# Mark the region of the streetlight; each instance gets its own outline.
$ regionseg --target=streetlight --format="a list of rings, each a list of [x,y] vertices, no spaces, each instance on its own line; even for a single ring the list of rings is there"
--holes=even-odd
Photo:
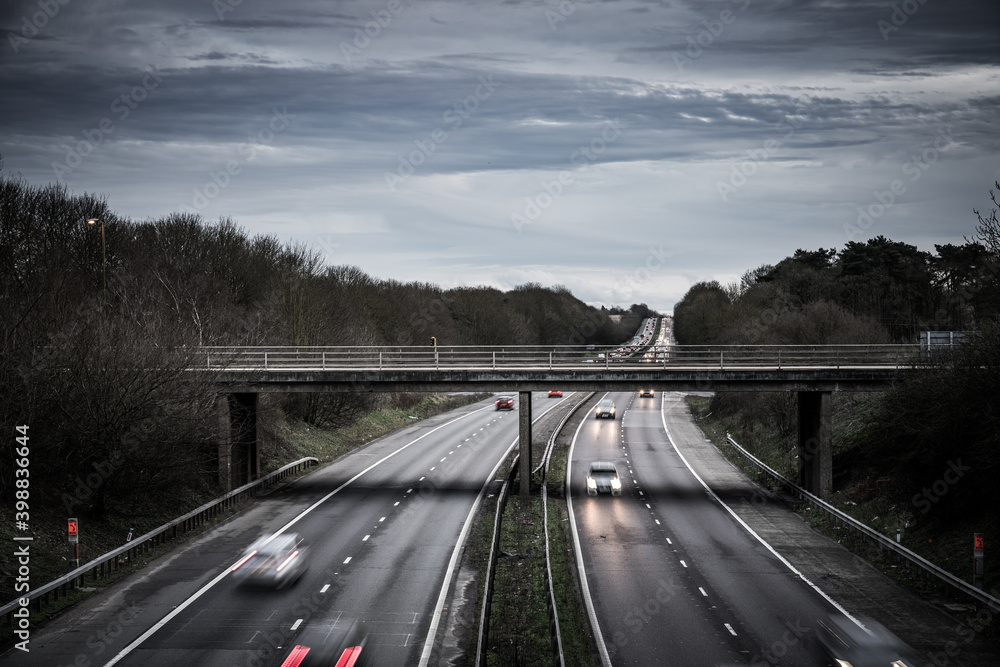
[[[103,279],[102,302],[102,309],[106,304],[106,248],[104,227],[104,223],[103,219],[90,218],[85,222],[91,226],[96,226],[99,222],[101,227],[102,251],[102,275]]]

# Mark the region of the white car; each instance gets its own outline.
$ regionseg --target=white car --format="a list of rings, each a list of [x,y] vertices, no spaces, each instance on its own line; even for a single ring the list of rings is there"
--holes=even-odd
[[[602,492],[609,492],[614,496],[620,496],[622,487],[616,466],[612,463],[607,461],[596,461],[591,463],[586,482],[588,495],[597,495]]]
[[[230,569],[234,577],[242,585],[265,587],[279,589],[296,582],[307,569],[307,556],[308,550],[302,538],[297,533],[289,533],[258,540],[248,547],[246,554]]]

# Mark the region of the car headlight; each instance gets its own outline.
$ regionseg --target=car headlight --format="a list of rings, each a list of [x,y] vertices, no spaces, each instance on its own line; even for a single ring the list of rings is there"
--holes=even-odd
[[[596,488],[597,484],[596,485],[596,480],[593,478],[588,476],[587,479],[587,484],[588,488]]]
[[[615,477],[611,479],[611,484],[612,488],[617,490],[621,488],[621,483],[619,477]]]

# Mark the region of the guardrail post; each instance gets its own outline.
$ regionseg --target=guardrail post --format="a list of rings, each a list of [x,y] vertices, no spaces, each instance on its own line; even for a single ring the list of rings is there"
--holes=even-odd
[[[264,368],[266,369],[268,366],[268,353],[266,350],[264,353]]]
[[[321,366],[322,370],[326,370],[325,369],[326,352],[324,351],[323,350],[321,357]]]
[[[724,370],[724,351],[720,350],[720,370]]]
[[[379,370],[381,371],[383,368],[383,352],[379,350]]]
[[[492,369],[496,371],[496,353],[494,350],[492,353]]]
[[[553,353],[551,350],[549,353],[549,370],[552,370],[553,366]]]

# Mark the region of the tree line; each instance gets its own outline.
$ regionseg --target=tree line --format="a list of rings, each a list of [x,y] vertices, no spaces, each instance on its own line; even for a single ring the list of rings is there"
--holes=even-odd
[[[114,503],[132,502],[188,484],[211,487],[217,479],[219,398],[210,378],[198,384],[183,375],[201,345],[430,345],[432,335],[439,345],[549,344],[617,344],[630,337],[649,308],[641,304],[615,313],[586,305],[563,287],[548,288],[529,283],[508,291],[483,286],[443,289],[432,284],[379,279],[354,266],[328,266],[315,248],[265,235],[252,235],[228,217],[209,223],[197,215],[171,214],[156,220],[135,221],[115,213],[102,195],[70,193],[64,185],[32,185],[17,177],[1,174],[0,183],[0,411],[6,434],[28,424],[32,449],[30,476],[38,499],[60,499],[73,513],[101,515]],[[315,425],[335,426],[348,422],[383,396],[326,393],[286,395],[276,409]],[[14,485],[12,465],[0,465],[0,492],[7,498]],[[7,437],[0,446],[5,461],[13,460],[14,437]]]
[[[1000,313],[1000,254],[990,249],[988,233],[959,245],[935,245],[936,253],[922,251],[912,245],[878,236],[865,242],[850,242],[842,249],[799,250],[775,265],[763,265],[746,272],[739,282],[723,286],[717,281],[700,282],[691,287],[674,309],[676,340],[683,344],[792,344],[916,342],[919,332],[929,330],[970,330]]]
[[[834,404],[834,486],[840,488],[869,474],[893,476],[889,493],[918,520],[930,515],[946,526],[961,517],[998,522],[992,509],[1000,505],[1000,401],[1000,224],[997,211],[998,184],[990,192],[992,211],[973,210],[977,220],[973,233],[961,245],[935,245],[935,253],[924,252],[911,245],[879,236],[864,242],[850,242],[842,249],[799,250],[775,265],[765,265],[747,272],[738,283],[701,282],[691,287],[674,309],[675,338],[683,344],[812,344],[915,343],[921,330],[965,331],[967,341],[951,354],[931,356],[919,371],[872,398],[840,395]],[[752,446],[754,440],[786,443],[784,451],[795,452],[796,404],[792,393],[716,393],[710,410],[742,433]]]

